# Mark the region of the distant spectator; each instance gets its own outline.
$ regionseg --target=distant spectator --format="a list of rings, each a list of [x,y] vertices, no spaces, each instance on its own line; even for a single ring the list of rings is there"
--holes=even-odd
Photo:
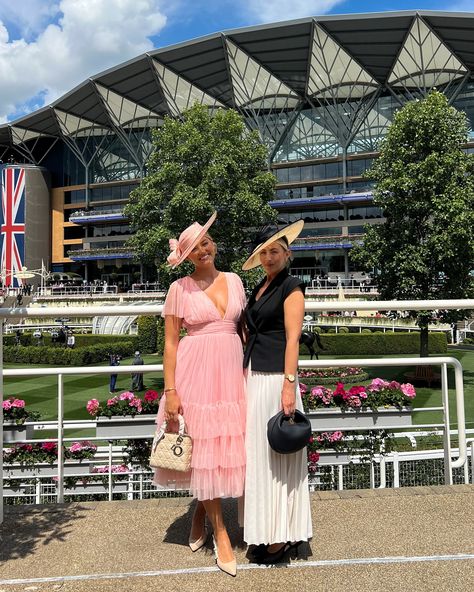
[[[136,372],[132,374],[132,381],[131,390],[132,392],[141,391],[144,389],[143,376],[142,372]],[[144,362],[139,351],[136,351],[134,359],[132,363],[134,365],[144,365]]]
[[[75,345],[75,337],[73,333],[71,332],[70,332],[67,337],[67,347],[71,349],[74,349]]]
[[[20,344],[21,346],[21,332],[18,328],[15,332],[15,345],[19,346]]]
[[[116,374],[111,374],[110,377],[109,386],[109,390],[110,394],[111,394],[115,393],[116,387],[116,383],[118,375]],[[111,354],[109,357],[111,366],[119,366],[120,364],[120,356],[119,356],[115,354]]]
[[[23,302],[23,297],[21,293],[22,292],[19,292],[16,297],[16,304],[17,306],[21,306]]]

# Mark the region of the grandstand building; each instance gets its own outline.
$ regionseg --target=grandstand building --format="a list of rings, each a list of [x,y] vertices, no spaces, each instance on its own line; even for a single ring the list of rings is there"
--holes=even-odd
[[[406,102],[423,97],[434,87],[446,94],[451,104],[464,111],[474,125],[474,14],[424,11],[402,12],[309,18],[224,32],[152,51],[90,78],[52,104],[0,128],[0,156],[3,162],[2,273],[4,283],[14,282],[14,271],[33,258],[28,248],[42,254],[53,271],[79,272],[86,280],[100,279],[124,284],[153,279],[155,271],[138,266],[127,243],[131,231],[123,210],[130,192],[146,173],[146,162],[152,148],[150,129],[160,126],[165,115],[177,116],[197,101],[211,108],[236,108],[269,148],[269,166],[277,180],[274,205],[281,225],[303,217],[307,223],[302,237],[294,245],[294,271],[309,280],[321,274],[346,277],[355,272],[347,254],[354,243],[363,239],[363,225],[383,223],[383,212],[372,204],[371,186],[362,176],[372,162],[396,110]],[[16,209],[45,207],[44,191],[49,192],[50,216],[43,224],[44,232],[35,231],[34,241],[21,240],[21,225],[6,216],[5,200],[16,198],[4,189],[13,169],[24,173],[25,196]],[[465,150],[474,150],[474,135]],[[18,258],[7,251],[17,248]],[[40,187],[41,195],[36,196],[34,187]]]

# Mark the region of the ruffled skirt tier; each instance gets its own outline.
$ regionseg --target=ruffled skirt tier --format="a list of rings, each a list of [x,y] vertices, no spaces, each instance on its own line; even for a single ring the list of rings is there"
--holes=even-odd
[[[175,376],[177,392],[180,397],[187,429],[193,440],[193,451],[190,472],[186,474],[157,469],[155,473],[155,483],[165,487],[189,488],[193,496],[200,500],[228,497],[239,497],[243,494],[245,475],[245,428],[246,412],[244,382],[242,367],[242,347],[240,339],[236,333],[208,333],[203,335],[186,336],[179,342]],[[164,420],[165,395],[161,400],[157,420],[159,426]]]

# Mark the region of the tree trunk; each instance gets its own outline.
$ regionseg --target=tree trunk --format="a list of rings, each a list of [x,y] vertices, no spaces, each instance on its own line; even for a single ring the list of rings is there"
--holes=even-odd
[[[420,357],[428,357],[429,354],[428,349],[428,325],[422,325],[420,328]]]

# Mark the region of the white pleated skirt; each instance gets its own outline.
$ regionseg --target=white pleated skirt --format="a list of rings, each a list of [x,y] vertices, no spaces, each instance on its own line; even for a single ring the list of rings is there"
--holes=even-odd
[[[269,447],[267,436],[267,421],[281,410],[281,394],[284,378],[283,374],[276,373],[254,372],[249,368],[247,379],[246,472],[244,511],[244,540],[250,545],[268,544],[286,542],[306,541],[312,537],[312,529],[308,482],[307,457],[306,448],[294,454],[283,455],[275,452]],[[301,397],[297,388],[296,407],[302,411]]]

